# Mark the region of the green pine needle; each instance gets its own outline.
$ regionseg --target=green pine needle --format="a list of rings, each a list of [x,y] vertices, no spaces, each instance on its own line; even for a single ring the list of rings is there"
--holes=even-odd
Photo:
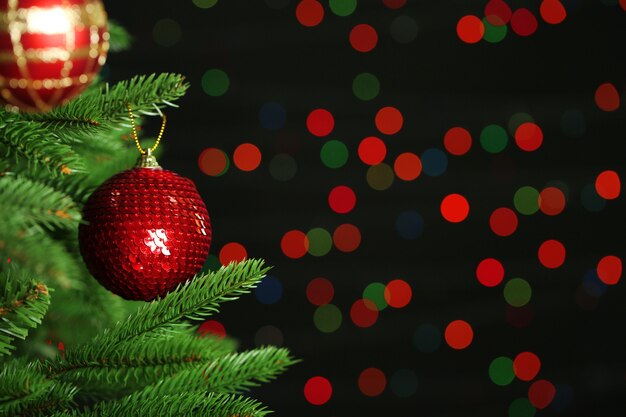
[[[7,354],[14,348],[10,343],[16,339],[25,339],[28,334],[28,329],[37,327],[41,322],[47,311],[50,303],[49,288],[44,284],[34,279],[23,271],[11,271],[4,273],[0,273],[0,356]]]

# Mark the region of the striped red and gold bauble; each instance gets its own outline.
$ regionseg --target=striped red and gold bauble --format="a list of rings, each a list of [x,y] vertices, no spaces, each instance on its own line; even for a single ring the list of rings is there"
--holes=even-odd
[[[45,112],[75,97],[90,84],[105,61],[109,47],[109,37],[106,13],[101,0],[0,0],[0,92],[2,100],[8,107],[17,108],[24,111]]]

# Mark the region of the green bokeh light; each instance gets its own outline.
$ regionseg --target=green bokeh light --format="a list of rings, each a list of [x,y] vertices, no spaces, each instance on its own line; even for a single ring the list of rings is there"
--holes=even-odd
[[[498,125],[493,124],[487,126],[481,131],[480,138],[480,143],[484,150],[490,153],[498,153],[504,150],[508,143],[508,136],[506,130],[502,127]]]
[[[211,96],[221,96],[225,94],[229,88],[230,82],[228,75],[223,71],[219,69],[210,69],[203,75],[202,80],[202,87],[205,93]]]
[[[539,192],[535,188],[528,186],[524,186],[517,190],[514,196],[514,205],[516,209],[520,214],[527,215],[531,215],[535,213],[539,210]]]
[[[530,301],[532,294],[532,289],[529,283],[525,280],[521,278],[514,278],[507,282],[504,288],[504,298],[508,304],[514,307],[521,307],[525,305]]]
[[[335,169],[341,167],[345,165],[348,159],[348,149],[344,143],[338,140],[330,140],[323,145],[320,152],[320,157],[323,164],[329,168]]]
[[[314,313],[313,320],[316,327],[319,331],[326,333],[331,333],[337,330],[341,326],[342,320],[342,314],[338,307],[332,304],[326,304],[317,308]]]
[[[332,247],[332,238],[329,232],[322,228],[313,228],[306,234],[309,244],[308,252],[313,256],[317,256],[317,257],[326,255],[330,251]]]
[[[153,38],[157,44],[166,47],[170,47],[175,45],[181,40],[182,36],[182,30],[180,25],[177,21],[167,18],[159,20],[155,24],[153,30]]]
[[[216,5],[218,1],[219,0],[192,0],[194,4],[195,5],[199,8],[206,9],[210,8]]]
[[[490,43],[497,43],[503,40],[506,36],[508,29],[506,25],[493,25],[486,19],[488,18],[483,18],[483,22],[485,30],[483,37],[484,40]]]
[[[534,417],[536,412],[535,407],[531,404],[527,398],[517,398],[510,404],[508,412],[509,412],[509,417]]]
[[[373,99],[377,97],[380,91],[380,84],[378,78],[374,75],[370,73],[365,72],[359,74],[354,78],[352,86],[353,92],[355,96],[361,100],[367,101]]]
[[[504,386],[508,385],[514,380],[515,376],[513,368],[513,362],[510,358],[502,356],[494,359],[491,363],[489,367],[489,376],[493,383],[497,385]]]
[[[270,174],[275,180],[283,182],[288,181],[294,178],[297,172],[297,163],[295,159],[288,154],[278,154],[272,158],[269,164],[269,170]]]
[[[522,124],[530,122],[534,124],[535,120],[529,113],[519,112],[510,117],[508,124],[508,131],[511,136],[514,136],[517,129]]]
[[[377,282],[373,282],[367,286],[363,292],[363,298],[372,301],[376,306],[379,311],[385,309],[388,305],[385,299],[384,293],[385,291],[385,285],[381,283]]]
[[[335,15],[340,16],[348,16],[352,14],[356,10],[357,4],[357,0],[329,0],[329,6],[331,10]]]

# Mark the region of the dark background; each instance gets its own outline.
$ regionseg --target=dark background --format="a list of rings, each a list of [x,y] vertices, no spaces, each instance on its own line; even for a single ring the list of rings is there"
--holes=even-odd
[[[362,1],[350,17],[335,16],[324,0],[325,18],[314,28],[303,27],[295,18],[296,1],[220,0],[214,7],[202,10],[187,0],[178,2],[105,2],[110,17],[125,26],[135,38],[132,50],[110,55],[104,74],[113,82],[139,73],[176,72],[184,74],[192,85],[180,108],[170,110],[161,165],[194,179],[211,213],[214,232],[213,255],[227,242],[243,243],[249,256],[265,258],[285,289],[279,302],[264,306],[252,295],[225,306],[218,319],[243,348],[254,348],[257,329],[269,324],[281,329],[285,343],[303,362],[253,394],[281,416],[377,415],[393,412],[424,416],[505,416],[513,399],[527,396],[529,383],[517,380],[503,388],[489,380],[488,367],[493,358],[532,350],[542,359],[541,377],[557,385],[557,402],[537,415],[624,415],[626,367],[624,335],[625,295],[623,281],[597,298],[583,291],[583,275],[608,253],[624,258],[624,200],[609,201],[601,211],[588,211],[581,203],[581,190],[608,168],[623,175],[625,131],[624,106],[608,114],[594,105],[594,90],[603,82],[612,82],[624,97],[626,14],[614,1],[564,1],[569,15],[561,25],[548,25],[539,18],[538,32],[527,38],[509,32],[501,43],[461,43],[455,32],[456,22],[467,13],[482,17],[485,1],[412,1],[394,11],[378,0]],[[355,152],[362,138],[372,135],[383,137],[388,147],[387,164],[402,152],[420,153],[431,147],[443,149],[443,134],[454,125],[469,129],[474,142],[469,154],[459,157],[448,155],[448,170],[440,177],[421,176],[411,183],[396,179],[390,190],[374,191],[366,183],[366,168]],[[552,181],[559,181],[568,198],[566,210],[558,216],[519,216],[520,226],[512,237],[500,238],[489,230],[488,216],[496,207],[513,207],[513,193],[526,184],[540,190]],[[333,249],[327,256],[290,259],[281,253],[280,242],[284,232],[322,227],[330,231],[343,222],[358,225],[364,238],[358,250],[348,254]],[[505,281],[518,275],[530,282],[534,294],[527,310],[533,318],[529,327],[517,328],[507,324],[502,285],[488,289],[477,282],[474,271],[479,260],[496,256],[506,267]],[[407,308],[383,310],[375,326],[363,329],[351,322],[349,308],[371,281],[387,282],[398,277],[408,281],[414,294]],[[521,152],[509,135],[509,146],[500,154],[488,154],[477,143],[481,128],[492,123],[506,127],[511,117],[520,111],[531,115],[544,132],[544,145],[534,153]],[[205,176],[198,167],[197,158],[205,147],[221,148],[232,158],[233,150],[244,141],[256,144],[264,155],[260,168],[247,173],[233,166],[221,177]],[[475,328],[472,346],[457,352],[443,343],[434,353],[421,353],[413,344],[413,334],[419,324],[432,323],[442,331],[452,319],[467,320]],[[314,307],[304,293],[311,278],[326,277],[335,285],[335,303],[344,315],[339,331],[322,334],[313,324]],[[416,393],[401,399],[388,387],[379,397],[365,397],[356,385],[361,370],[376,366],[389,378],[398,369],[411,369],[418,377]],[[439,213],[441,198],[452,192],[466,195],[472,207],[467,221],[450,225]],[[564,266],[548,271],[537,261],[537,247],[550,237],[562,241],[568,250]],[[350,148],[349,162],[339,170],[328,169],[320,162],[319,149],[330,138],[339,138]],[[404,115],[404,128],[391,138],[377,133],[373,117],[382,106],[396,106]],[[353,50],[347,39],[352,26],[367,22],[379,32],[378,46],[367,55]],[[310,405],[303,396],[304,382],[318,374],[331,380],[333,397],[323,406]],[[356,191],[357,207],[348,215],[335,214],[327,205],[328,192],[337,185],[348,185]],[[404,240],[395,230],[396,217],[404,210],[416,210],[424,217],[424,233],[416,240]],[[320,106],[335,116],[335,129],[328,138],[316,138],[306,131],[306,116]],[[378,75],[382,92],[372,101],[357,100],[351,90],[353,77],[365,71]],[[388,27],[398,15],[412,16],[420,27],[415,41],[403,45],[392,39]],[[220,68],[229,75],[230,87],[224,95],[213,98],[202,91],[201,76],[211,68]],[[258,110],[266,102],[278,102],[286,109],[286,125],[276,132],[262,128]],[[273,179],[267,168],[272,156],[288,152],[298,164],[294,179],[284,182]],[[167,47],[155,42],[154,26],[164,18],[179,23],[180,39]],[[564,111],[578,110],[584,117],[585,133],[576,139],[566,135],[561,125]],[[510,0],[512,8],[527,7],[538,16],[539,1]],[[156,131],[159,120],[153,120],[145,128]]]

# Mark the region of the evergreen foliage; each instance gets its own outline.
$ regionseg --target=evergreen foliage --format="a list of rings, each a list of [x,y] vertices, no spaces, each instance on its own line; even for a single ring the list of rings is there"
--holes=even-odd
[[[267,347],[236,353],[236,342],[229,338],[199,337],[198,325],[219,310],[221,304],[251,291],[269,270],[261,260],[248,260],[199,274],[160,299],[147,303],[126,301],[104,289],[88,273],[79,254],[77,233],[82,207],[93,190],[112,175],[131,166],[139,155],[129,137],[129,122],[126,105],[130,103],[136,115],[155,115],[184,95],[189,86],[180,74],[152,74],[113,84],[97,83],[76,99],[47,113],[31,114],[0,111],[0,416],[112,416],[263,416],[269,412],[261,403],[241,395],[246,390],[273,379],[295,361],[286,349]],[[127,49],[131,39],[124,29],[111,23],[111,50]]]

